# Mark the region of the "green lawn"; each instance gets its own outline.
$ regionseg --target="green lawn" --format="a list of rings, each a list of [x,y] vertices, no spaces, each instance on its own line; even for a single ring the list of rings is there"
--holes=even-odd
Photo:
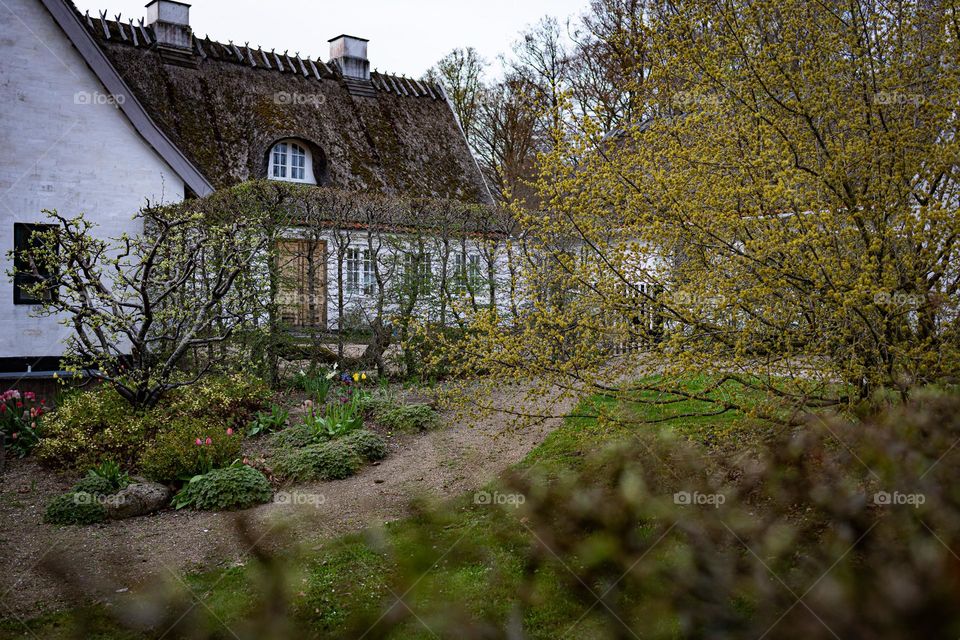
[[[464,496],[437,509],[425,508],[421,515],[388,525],[380,532],[345,537],[327,543],[306,558],[289,559],[281,574],[295,619],[310,629],[314,638],[357,637],[372,626],[386,607],[389,611],[383,620],[401,619],[391,638],[433,638],[457,633],[450,622],[462,618],[500,621],[501,626],[515,614],[518,589],[528,596],[522,622],[530,638],[558,638],[577,625],[571,637],[592,637],[602,621],[594,612],[583,617],[585,607],[570,594],[570,576],[562,567],[543,569],[530,577],[521,561],[533,540],[512,509],[473,504],[472,496]],[[772,428],[734,411],[711,417],[675,417],[709,409],[705,402],[687,401],[668,404],[646,404],[644,400],[671,398],[644,392],[636,395],[636,402],[617,402],[595,396],[582,401],[573,414],[520,464],[518,471],[556,475],[579,469],[590,454],[619,439],[632,437],[640,430],[671,430],[678,436],[714,449],[742,448],[762,439]],[[223,625],[243,636],[261,637],[254,626],[266,603],[277,603],[277,594],[258,591],[257,585],[269,584],[255,562],[246,566],[188,576],[191,591],[202,596],[204,604],[195,608],[214,637],[233,637]],[[78,612],[87,623],[84,638],[143,638],[116,629],[103,609],[94,607]],[[69,638],[74,624],[67,612],[34,619],[29,624],[32,633],[42,638]],[[18,622],[0,624],[0,638],[30,637]],[[690,389],[702,388],[708,380],[690,380]],[[670,636],[674,622],[665,616],[662,624]],[[743,393],[742,389],[726,386],[719,394]],[[163,629],[149,637],[161,636]]]

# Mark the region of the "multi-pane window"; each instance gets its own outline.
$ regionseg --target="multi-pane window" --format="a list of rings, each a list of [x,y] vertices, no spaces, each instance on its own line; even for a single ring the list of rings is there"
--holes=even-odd
[[[432,274],[432,263],[431,254],[425,253],[410,252],[405,254],[404,275],[405,285],[411,295],[423,295],[429,292]]]
[[[453,275],[453,282],[456,288],[461,291],[466,290],[468,286],[472,289],[476,289],[481,284],[483,277],[482,278],[481,256],[475,253],[454,252]]]
[[[291,140],[277,142],[271,150],[268,175],[271,179],[298,182],[303,182],[312,184],[315,182],[312,172],[310,154],[305,147]]]
[[[374,259],[373,252],[356,248],[350,248],[346,250],[345,261],[346,281],[345,285],[348,292],[356,294],[373,295],[376,289],[376,282],[374,268]]]
[[[39,297],[24,289],[46,281],[50,280],[53,274],[43,265],[37,264],[26,255],[27,250],[38,247],[40,243],[33,233],[46,231],[53,228],[51,225],[19,223],[14,223],[14,265],[15,269],[13,293],[14,299],[14,304],[40,304],[56,296],[56,290],[52,287],[44,290]]]

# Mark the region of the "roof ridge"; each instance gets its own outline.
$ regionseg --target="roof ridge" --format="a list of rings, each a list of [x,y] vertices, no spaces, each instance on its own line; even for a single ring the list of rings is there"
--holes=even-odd
[[[192,53],[202,60],[213,60],[235,64],[242,66],[298,75],[318,81],[325,79],[345,79],[336,65],[331,65],[319,58],[300,57],[298,51],[291,57],[288,49],[281,55],[275,49],[265,52],[260,44],[255,50],[247,42],[237,46],[231,39],[226,43],[210,39],[208,34],[202,39],[192,32]],[[157,45],[157,39],[152,27],[144,24],[142,17],[136,25],[131,17],[126,24],[118,13],[113,20],[108,18],[106,9],[100,12],[99,17],[91,16],[89,10],[82,14],[72,1],[67,0],[96,41],[128,46],[140,49],[151,49]],[[443,97],[436,83],[408,78],[407,76],[373,71],[370,75],[370,83],[375,91],[381,93],[390,93],[403,97],[427,98],[438,100]]]

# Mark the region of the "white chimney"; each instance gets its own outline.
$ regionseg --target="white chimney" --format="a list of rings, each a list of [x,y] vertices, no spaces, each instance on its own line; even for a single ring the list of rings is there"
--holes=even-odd
[[[147,25],[152,27],[158,44],[188,50],[192,49],[192,32],[189,25],[189,10],[191,5],[173,0],[152,0],[146,5],[147,11]]]
[[[345,77],[364,80],[370,80],[370,65],[367,56],[367,46],[368,40],[343,34],[329,40],[331,62],[336,63]]]

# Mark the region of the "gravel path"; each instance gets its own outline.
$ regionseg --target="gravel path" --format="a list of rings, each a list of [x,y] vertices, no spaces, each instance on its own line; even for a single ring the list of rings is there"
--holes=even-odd
[[[176,580],[179,573],[242,562],[248,549],[238,540],[232,514],[168,510],[155,515],[88,527],[57,527],[41,523],[45,504],[52,496],[67,489],[77,477],[58,475],[38,468],[33,462],[12,460],[0,485],[0,617],[31,616],[77,603],[78,595],[68,595],[62,587],[63,578],[56,579],[41,569],[41,561],[55,560],[81,580],[85,591],[81,601],[109,601],[163,580]],[[518,462],[560,422],[553,418],[521,429],[513,428],[511,418],[499,413],[478,418],[473,425],[451,425],[423,434],[397,436],[389,439],[390,455],[379,464],[367,466],[349,479],[290,487],[284,496],[289,502],[268,504],[243,512],[255,521],[258,531],[276,531],[281,524],[289,527],[286,540],[313,547],[324,539],[407,516],[411,499],[418,496],[449,497],[473,490]],[[517,396],[507,390],[490,399],[493,406],[510,406]],[[548,399],[539,410],[547,408],[557,416],[569,409],[570,402],[554,403]]]

